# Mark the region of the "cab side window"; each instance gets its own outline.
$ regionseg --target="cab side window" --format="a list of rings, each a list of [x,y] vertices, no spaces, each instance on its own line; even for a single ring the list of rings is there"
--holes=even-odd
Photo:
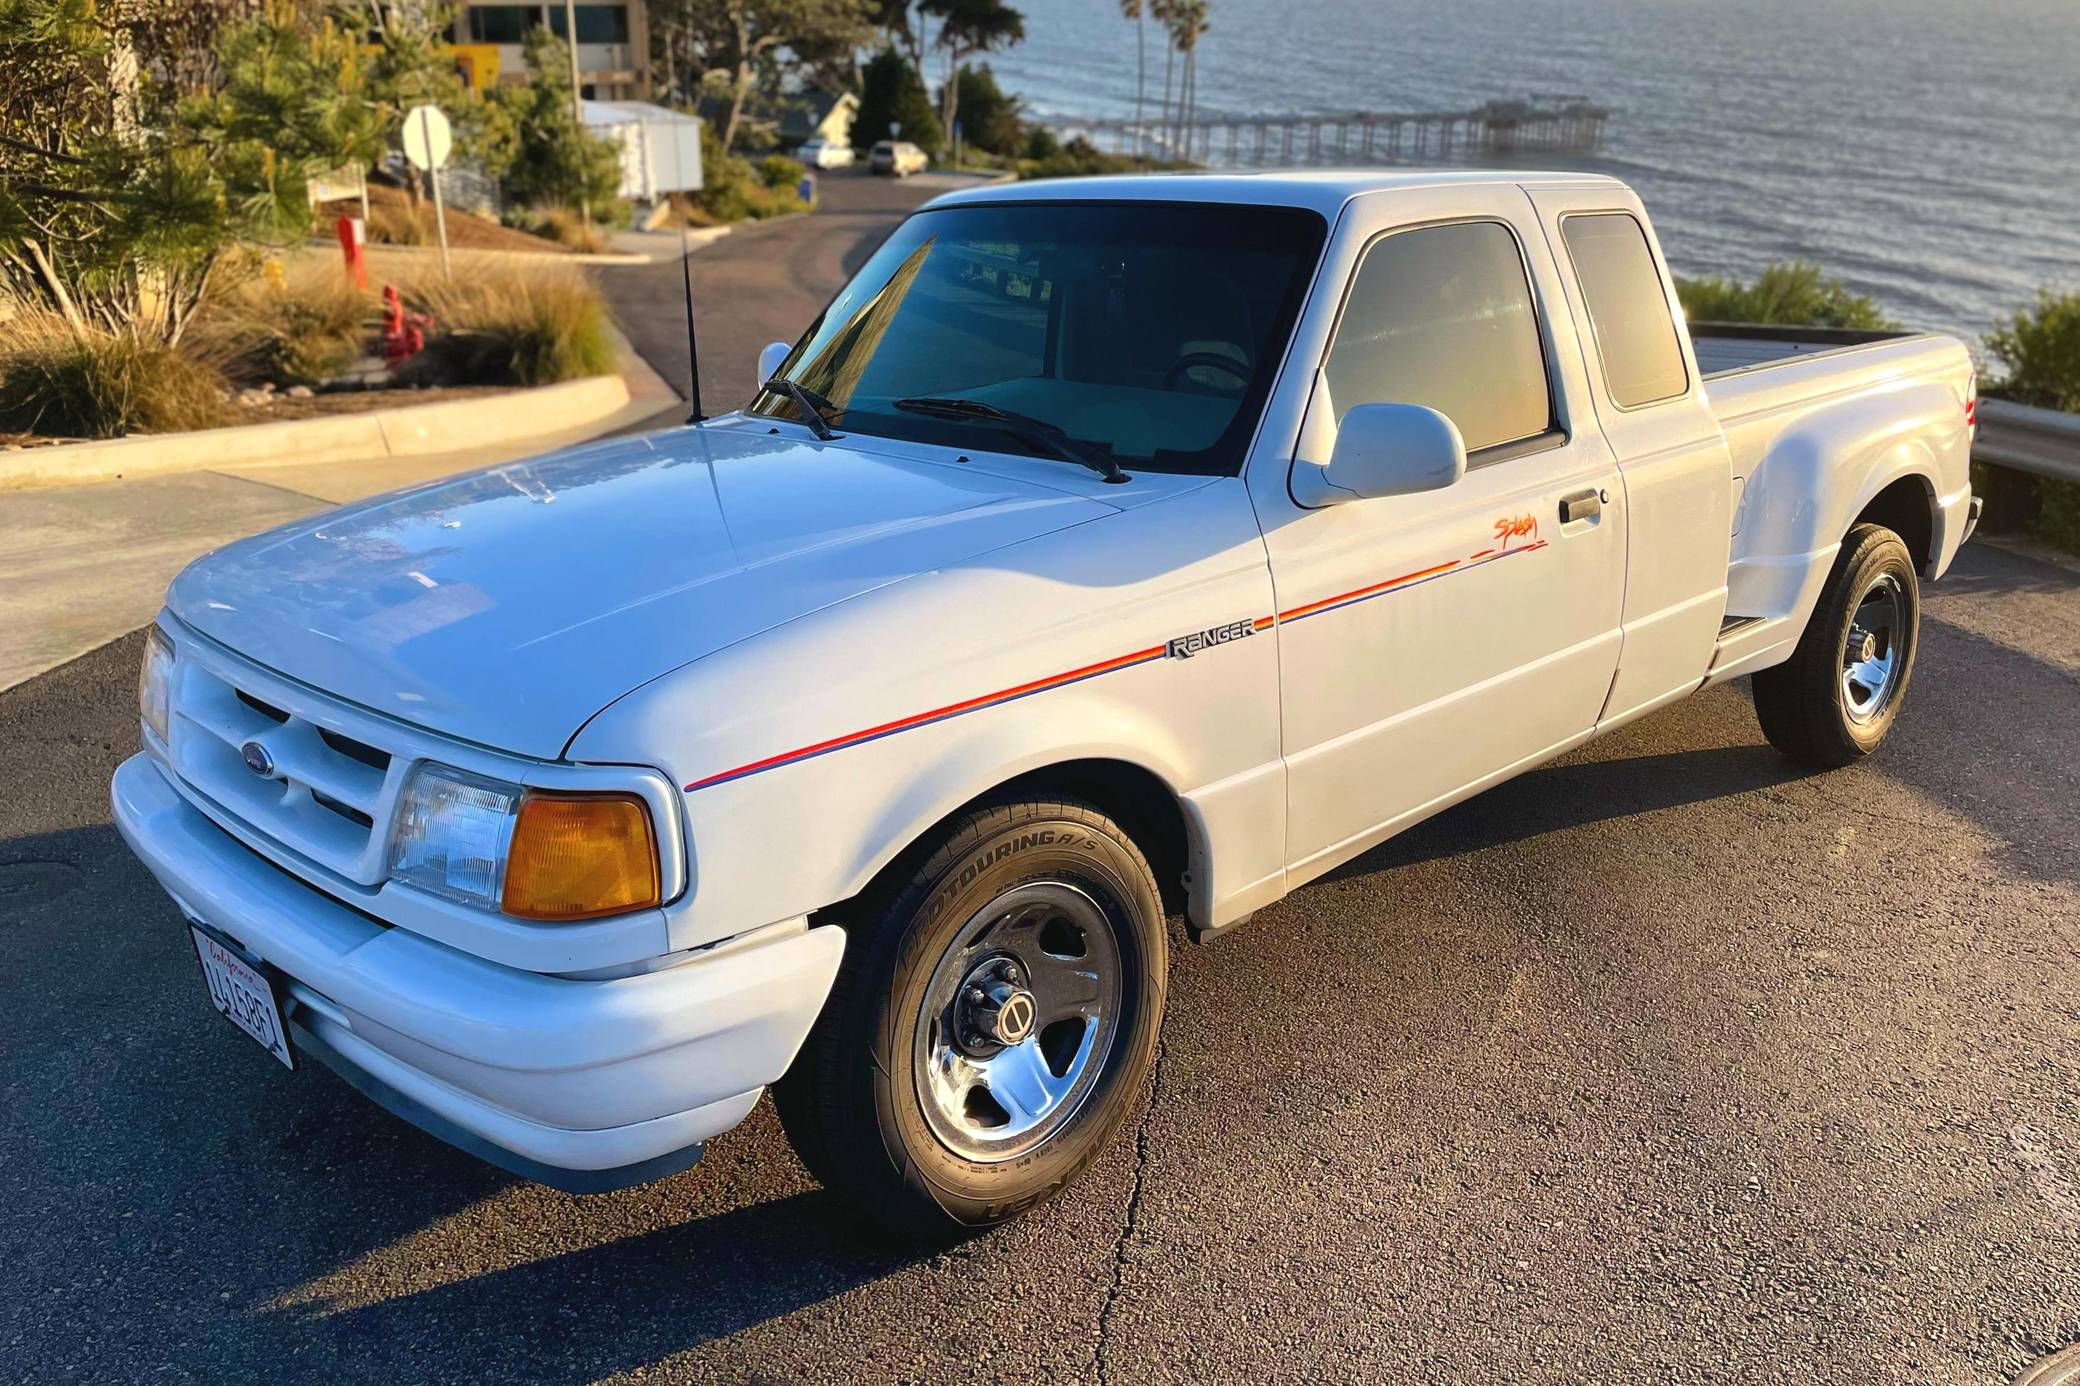
[[[1688,374],[1663,286],[1642,226],[1628,213],[1571,215],[1561,221],[1562,236],[1582,290],[1607,391],[1615,405],[1630,409],[1675,398],[1688,392]]]
[[[1337,422],[1355,404],[1391,402],[1424,405],[1441,411],[1458,426],[1469,454],[1551,432],[1556,425],[1536,313],[1518,242],[1506,225],[1471,221],[1387,234],[1368,249],[1356,274],[1324,370]]]

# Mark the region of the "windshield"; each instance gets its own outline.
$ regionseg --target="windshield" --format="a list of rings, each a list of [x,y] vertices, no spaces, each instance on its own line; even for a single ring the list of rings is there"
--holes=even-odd
[[[778,372],[829,403],[831,423],[846,431],[963,447],[1059,457],[981,410],[918,409],[918,402],[967,401],[1050,426],[1077,449],[1125,468],[1221,475],[1237,473],[1327,230],[1320,216],[1296,209],[1177,203],[1080,203],[997,203],[922,212],[906,220],[833,301]],[[761,391],[750,413],[800,420],[801,404],[780,391]]]

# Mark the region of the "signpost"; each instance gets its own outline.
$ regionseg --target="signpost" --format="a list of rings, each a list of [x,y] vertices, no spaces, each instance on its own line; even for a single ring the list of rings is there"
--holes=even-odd
[[[432,184],[443,276],[448,276],[451,271],[439,170],[448,159],[453,144],[449,122],[436,106],[423,104],[408,110],[404,119],[403,144],[407,160],[416,168],[428,173]]]

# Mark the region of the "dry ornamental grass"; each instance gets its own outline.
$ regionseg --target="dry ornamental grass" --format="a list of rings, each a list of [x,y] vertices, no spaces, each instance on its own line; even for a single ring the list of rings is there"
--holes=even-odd
[[[435,319],[435,335],[412,369],[422,377],[458,383],[540,385],[613,372],[618,358],[604,304],[590,281],[578,270],[555,264],[501,264],[485,258],[457,258],[453,275],[443,279],[434,268],[399,286],[407,302]]]
[[[166,433],[214,427],[235,421],[235,412],[227,401],[223,374],[204,352],[193,347],[177,348],[135,333],[95,331],[77,335],[59,318],[37,315],[12,319],[0,357],[0,431],[72,438],[110,438],[136,433]]]

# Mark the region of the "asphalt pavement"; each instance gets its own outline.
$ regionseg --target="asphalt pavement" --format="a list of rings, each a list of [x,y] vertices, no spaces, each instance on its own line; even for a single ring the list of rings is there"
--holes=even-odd
[[[320,1068],[287,1073],[210,1011],[179,917],[108,825],[107,776],[135,744],[133,635],[0,695],[0,1351],[0,1379],[962,1381],[1051,1379],[2001,1382],[2080,1335],[2080,753],[2080,568],[1976,544],[1929,594],[1915,684],[1891,742],[1864,766],[1804,775],[1764,747],[1742,684],[1706,692],[1453,810],[1310,886],[1211,947],[1177,946],[1160,1061],[1141,1106],[1108,1156],[1068,1195],[1009,1227],[938,1255],[895,1251],[858,1235],[792,1158],[766,1104],[687,1174],[615,1195],[576,1198],[514,1180],[390,1119]],[[803,323],[888,223],[888,209],[834,210],[734,234],[696,257],[715,390],[746,390],[760,336],[786,311]]]

